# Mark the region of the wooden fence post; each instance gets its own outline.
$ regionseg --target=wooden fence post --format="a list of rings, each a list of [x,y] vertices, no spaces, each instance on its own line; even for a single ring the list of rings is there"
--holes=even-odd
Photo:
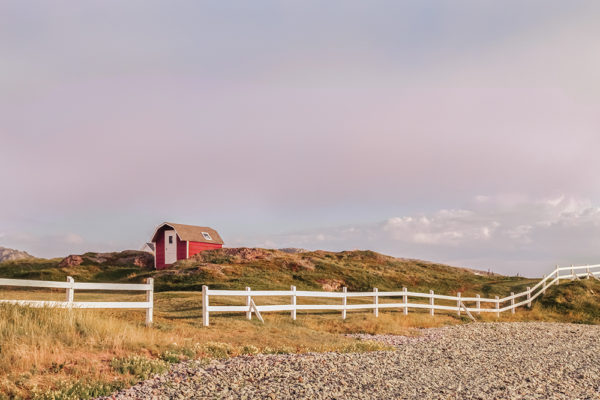
[[[574,270],[573,265],[571,265],[571,279],[573,282],[576,278],[576,276]]]
[[[343,319],[346,319],[346,315],[347,297],[346,292],[347,294],[347,287],[343,287],[343,292],[344,294],[342,304],[343,305],[342,316]]]
[[[457,314],[460,318],[461,314],[461,307],[460,309],[461,301],[461,292],[457,292],[457,307],[458,309]]]
[[[430,315],[433,316],[434,316],[434,291],[432,290],[430,290]]]
[[[531,308],[532,304],[531,299],[531,288],[529,287],[527,287],[527,301],[528,299],[527,307],[530,308]]]
[[[499,301],[499,297],[497,296],[495,296],[496,304],[496,316],[498,317],[500,316],[499,307],[500,309],[499,305],[500,307]]]
[[[249,293],[247,297],[246,295],[246,306],[248,307],[246,313],[246,317],[249,321],[250,320],[252,319],[251,300],[251,296]],[[245,287],[245,290],[250,293],[251,293],[251,288],[249,287]]]
[[[208,311],[209,303],[208,288],[205,284],[202,287],[202,306],[203,326],[206,326],[205,327],[209,326],[209,309]]]
[[[513,297],[512,296],[514,296],[514,292],[511,292],[511,307],[512,307],[511,310],[511,314],[515,314],[515,306],[514,308],[515,302],[515,298]]]
[[[291,285],[291,290],[293,293],[291,299],[293,308],[291,312],[291,316],[292,320],[296,320],[296,307],[297,303],[296,290],[296,286]]]
[[[557,281],[556,280],[556,284],[558,287],[560,280],[560,276],[559,265],[557,265],[555,270]],[[546,276],[545,274],[544,276]],[[545,284],[544,286],[546,286]]]
[[[543,283],[542,294],[545,294],[546,289],[547,285],[547,281],[546,279],[547,275],[544,274],[543,279]]]
[[[146,300],[149,304],[148,308],[146,310],[146,320],[145,322],[146,326],[150,327],[152,325],[153,321],[153,293],[154,289],[153,285],[154,281],[153,278],[147,278],[146,283],[151,286],[149,290],[146,291]]]
[[[71,276],[67,276],[67,282],[71,284],[71,287],[67,288],[66,291],[66,302],[71,303],[73,302],[74,298],[74,287],[73,289],[74,280]],[[71,304],[68,305],[71,306]]]
[[[480,314],[481,314],[481,303],[479,299],[480,299],[480,295],[478,294],[476,294],[476,299],[477,297],[476,303],[477,313]]]
[[[407,293],[407,287],[403,287],[403,292],[404,292],[403,296],[404,308],[403,312],[405,316],[406,315],[408,314],[408,297],[406,293]]]
[[[378,317],[379,313],[379,307],[378,309],[379,300],[377,292],[378,294],[378,288],[374,288],[373,291],[375,293],[374,298],[374,316],[377,317]]]
[[[590,270],[589,265],[586,269],[586,279],[590,279]]]

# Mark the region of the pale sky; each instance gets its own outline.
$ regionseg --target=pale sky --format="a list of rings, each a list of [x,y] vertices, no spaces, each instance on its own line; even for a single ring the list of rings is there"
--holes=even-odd
[[[600,147],[600,1],[350,1],[293,2],[113,1],[0,2],[0,244],[44,257],[58,257],[73,253],[140,248],[161,221],[213,226],[230,246],[298,247],[329,250],[370,249],[395,256],[424,259],[512,274],[539,276],[556,265],[600,263],[600,185],[598,155]]]

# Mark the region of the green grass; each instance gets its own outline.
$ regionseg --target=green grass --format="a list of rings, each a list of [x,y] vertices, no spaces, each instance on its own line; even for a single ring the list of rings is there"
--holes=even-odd
[[[368,251],[347,251],[338,253],[319,251],[296,254],[288,254],[276,250],[258,249],[221,249],[204,252],[191,259],[178,262],[171,269],[156,271],[125,263],[132,252],[114,253],[103,263],[95,261],[94,252],[84,255],[84,263],[78,266],[62,268],[58,266],[60,260],[25,260],[0,263],[0,277],[7,278],[54,280],[63,281],[70,275],[77,281],[132,282],[143,282],[145,278],[155,277],[155,291],[200,291],[203,284],[218,289],[244,289],[247,285],[253,289],[288,289],[293,284],[300,290],[320,290],[345,286],[351,291],[370,291],[374,287],[384,290],[399,290],[405,285],[409,290],[427,292],[431,290],[443,294],[453,294],[459,291],[466,295],[480,293],[483,297],[504,296],[512,291],[518,292],[533,284],[536,280],[512,277],[477,275],[466,269],[417,260],[399,259]]]
[[[540,300],[540,304],[546,309],[560,315],[571,322],[596,324],[600,323],[600,281],[593,279],[584,279],[564,282],[557,286],[553,286]]]

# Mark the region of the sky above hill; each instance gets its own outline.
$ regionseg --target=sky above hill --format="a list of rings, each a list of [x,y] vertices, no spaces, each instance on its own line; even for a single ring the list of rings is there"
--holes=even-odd
[[[359,248],[512,274],[540,275],[557,264],[600,263],[600,186],[598,153],[600,148],[600,3],[596,1],[343,1],[316,2],[129,1],[39,2],[2,1],[0,9],[0,245],[25,250],[37,256],[56,257],[72,253],[140,248],[161,221],[208,225],[218,229],[229,246],[297,247],[334,250]]]

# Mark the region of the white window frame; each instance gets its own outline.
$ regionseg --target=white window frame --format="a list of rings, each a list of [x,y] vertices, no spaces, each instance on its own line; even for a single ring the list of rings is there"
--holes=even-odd
[[[213,240],[211,236],[208,232],[201,232],[205,240],[211,240],[211,241]]]

